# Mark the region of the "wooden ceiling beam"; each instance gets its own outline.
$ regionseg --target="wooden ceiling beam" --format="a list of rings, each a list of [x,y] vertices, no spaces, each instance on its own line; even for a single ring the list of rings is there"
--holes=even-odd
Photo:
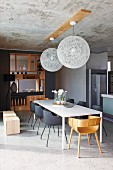
[[[91,13],[91,11],[90,10],[82,9],[78,11],[69,19],[62,25],[56,30],[45,39],[46,41],[50,41],[50,38],[53,37],[55,39],[60,36],[60,35],[66,31],[71,27],[72,27],[70,24],[71,21],[75,21],[77,24],[79,22]]]

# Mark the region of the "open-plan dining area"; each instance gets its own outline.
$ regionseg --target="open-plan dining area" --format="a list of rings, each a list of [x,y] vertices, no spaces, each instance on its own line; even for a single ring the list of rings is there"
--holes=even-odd
[[[54,169],[56,170],[60,168],[61,170],[68,169],[72,170],[76,168],[77,169],[82,169],[80,170],[87,169],[98,169],[104,169],[108,168],[112,170],[113,166],[112,160],[113,158],[113,143],[112,126],[112,122],[111,122],[104,120],[103,122],[105,129],[106,127],[107,135],[103,132],[103,143],[101,143],[102,153],[101,155],[99,152],[98,147],[96,143],[94,135],[91,136],[91,142],[90,146],[87,141],[87,136],[83,136],[81,140],[81,148],[80,155],[81,153],[81,158],[77,158],[78,135],[76,132],[74,132],[71,145],[71,149],[69,151],[68,149],[68,145],[65,139],[65,148],[63,151],[61,147],[62,141],[62,130],[60,125],[59,130],[59,138],[58,135],[58,130],[56,126],[55,129],[55,133],[52,127],[51,129],[50,136],[49,140],[48,147],[46,147],[46,143],[48,134],[48,127],[46,128],[43,136],[41,140],[40,137],[45,125],[42,121],[39,129],[39,133],[37,136],[37,127],[39,122],[36,123],[34,130],[31,126],[31,121],[29,124],[28,121],[30,114],[30,112],[26,114],[25,110],[24,112],[18,113],[19,117],[20,117],[21,113],[24,114],[21,118],[21,133],[17,135],[13,135],[5,136],[4,135],[3,123],[1,119],[0,124],[0,140],[1,142],[0,147],[0,151],[1,155],[0,160],[1,166],[0,164],[0,169],[4,169],[8,170],[15,169],[24,169],[26,168],[30,170],[33,169],[37,169],[37,168],[41,170],[45,168],[46,169]],[[67,138],[69,141],[70,128],[66,124],[66,130]]]
[[[22,0],[18,1],[8,0],[1,0],[0,3],[0,170],[37,170],[41,170],[45,169],[50,170],[75,170],[100,170],[113,169],[113,135],[112,131],[113,119],[113,29],[113,2],[110,0],[96,1],[98,0],[70,0],[66,1],[56,0]]]

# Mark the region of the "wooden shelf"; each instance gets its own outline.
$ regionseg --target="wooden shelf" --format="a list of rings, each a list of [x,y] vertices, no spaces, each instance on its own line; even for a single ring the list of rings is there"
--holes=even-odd
[[[40,77],[40,75],[34,74],[15,74],[15,79],[39,79]]]
[[[10,62],[11,67],[12,67],[10,71],[13,72],[35,72],[39,71],[37,69],[38,60],[40,59],[40,54],[29,54],[25,53],[27,54],[23,53],[25,54],[21,53],[11,53],[10,56]],[[24,67],[25,65],[26,69],[25,71],[23,67]],[[12,61],[13,63],[12,65],[11,63]],[[21,67],[21,71],[20,69]]]
[[[45,71],[40,71],[40,74],[15,74],[15,79],[19,80],[20,79],[44,79],[45,81]]]
[[[11,68],[10,72],[17,73],[13,75],[15,75],[16,83],[17,83],[18,91],[19,92],[20,83],[22,83],[24,82],[20,80],[35,80],[36,87],[36,91],[38,92],[42,90],[43,90],[43,94],[45,94],[45,70],[39,71],[41,70],[38,70],[40,67],[41,66],[37,64],[39,64],[40,54],[31,54],[15,53],[11,53],[10,56],[10,68]],[[36,99],[41,97],[45,97],[45,95],[34,95],[30,96],[27,96],[25,100],[24,104],[20,102],[19,98],[17,103],[17,99],[15,99],[11,98],[11,110],[19,111],[20,110],[30,110],[30,101],[36,100]],[[26,66],[26,70],[23,70],[23,66],[25,65]],[[40,88],[41,87],[43,88]]]

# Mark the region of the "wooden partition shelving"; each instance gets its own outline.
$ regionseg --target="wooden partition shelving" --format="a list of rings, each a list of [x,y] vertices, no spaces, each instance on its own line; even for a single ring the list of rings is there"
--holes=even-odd
[[[33,54],[17,53],[11,53],[10,56],[10,72],[21,72],[19,73],[24,72],[28,72],[26,73],[31,72],[37,72],[38,70],[38,66],[39,62],[38,62],[40,58],[40,54]]]
[[[18,88],[17,95],[12,95],[11,100],[11,110],[19,111],[20,110],[30,110],[30,101],[36,100],[37,99],[41,97],[45,97],[45,70],[41,69],[40,71],[38,66],[39,64],[40,55],[39,54],[35,54],[11,53],[10,56],[10,72],[11,74],[15,74],[15,78]],[[36,86],[36,95],[34,94],[32,95],[28,94],[28,96],[24,97],[24,92],[22,92],[23,94],[23,96],[19,95],[19,85],[21,80],[35,80]],[[43,95],[37,95],[37,93],[41,94]]]

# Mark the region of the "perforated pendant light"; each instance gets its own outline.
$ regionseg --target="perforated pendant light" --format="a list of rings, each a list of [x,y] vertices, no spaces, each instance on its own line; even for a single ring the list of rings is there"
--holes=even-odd
[[[62,40],[58,46],[57,53],[59,61],[66,67],[71,68],[73,69],[78,68],[82,66],[88,61],[90,54],[90,49],[88,44],[82,37],[76,36],[69,36]],[[74,26],[73,27],[74,29]]]
[[[47,49],[41,54],[41,58],[40,59],[42,67],[46,70],[52,72],[58,71],[62,66],[62,65],[59,61],[57,54],[57,49],[53,48],[49,48]]]

